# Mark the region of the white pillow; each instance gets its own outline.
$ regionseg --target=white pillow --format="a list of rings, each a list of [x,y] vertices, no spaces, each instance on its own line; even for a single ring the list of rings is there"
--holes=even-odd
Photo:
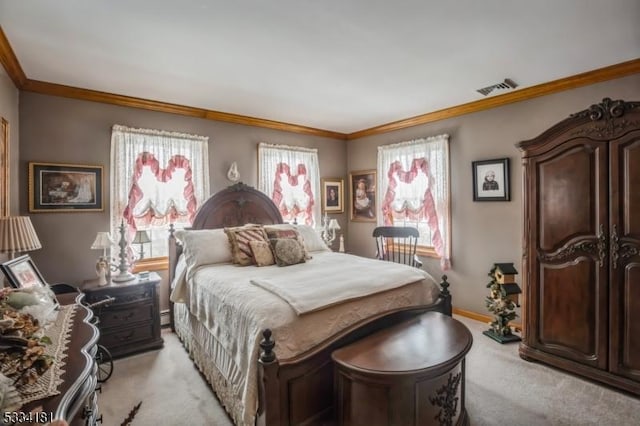
[[[183,245],[185,260],[189,268],[194,268],[202,265],[231,262],[232,259],[231,248],[228,238],[223,229],[204,230],[177,230],[174,235]]]
[[[321,251],[330,251],[330,249],[321,238],[320,233],[310,226],[308,225],[298,225],[297,228],[304,241],[305,246],[308,252]]]

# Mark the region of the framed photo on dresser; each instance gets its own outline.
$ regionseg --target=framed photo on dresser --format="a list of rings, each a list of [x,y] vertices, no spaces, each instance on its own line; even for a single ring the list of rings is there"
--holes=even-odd
[[[48,285],[40,272],[29,255],[24,255],[8,261],[1,264],[0,267],[5,275],[11,287],[16,288],[44,287]]]

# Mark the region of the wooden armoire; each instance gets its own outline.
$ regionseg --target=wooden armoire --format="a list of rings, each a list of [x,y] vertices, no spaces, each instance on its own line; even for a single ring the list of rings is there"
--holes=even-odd
[[[606,99],[561,121],[534,139],[519,143],[523,158],[524,231],[523,238],[523,340],[520,347],[520,356],[527,360],[537,360],[609,385],[640,395],[640,103]]]

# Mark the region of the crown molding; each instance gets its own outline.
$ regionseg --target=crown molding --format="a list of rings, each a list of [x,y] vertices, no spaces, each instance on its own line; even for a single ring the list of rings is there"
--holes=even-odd
[[[384,133],[450,118],[506,105],[592,84],[640,73],[640,58],[605,67],[515,91],[443,109],[417,116],[389,123],[348,134],[346,139],[351,140]]]
[[[157,101],[81,88],[34,80],[27,79],[21,90],[37,93],[115,105],[168,113],[244,125],[266,128],[283,131],[322,137],[345,140],[347,135],[343,133],[336,132],[299,125],[223,112]]]
[[[13,82],[17,89],[21,89],[27,79],[27,78],[1,26],[0,27],[0,62]]]

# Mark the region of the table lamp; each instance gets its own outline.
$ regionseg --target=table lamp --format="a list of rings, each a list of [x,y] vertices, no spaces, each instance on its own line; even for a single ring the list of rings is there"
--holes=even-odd
[[[5,217],[0,217],[0,253],[9,253],[11,260],[15,257],[16,253],[31,251],[43,248],[33,227],[30,217],[26,216],[7,216]]]
[[[139,259],[143,259],[144,257],[144,244],[146,243],[150,243],[151,241],[147,232],[148,231],[142,230],[138,230],[135,235],[133,241],[132,239],[132,244],[140,244]]]

